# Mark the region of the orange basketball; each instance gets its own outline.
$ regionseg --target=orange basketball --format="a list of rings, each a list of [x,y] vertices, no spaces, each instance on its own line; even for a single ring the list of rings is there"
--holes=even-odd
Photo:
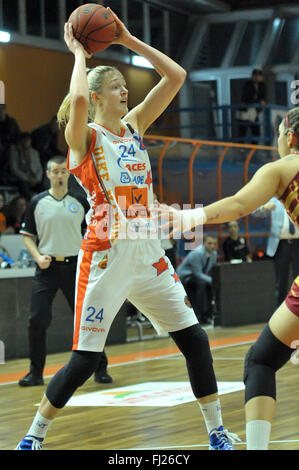
[[[90,54],[104,50],[110,45],[116,34],[116,24],[111,13],[102,5],[92,3],[88,3],[81,6],[74,10],[70,16],[68,22],[72,23],[74,36],[84,47],[86,51]]]

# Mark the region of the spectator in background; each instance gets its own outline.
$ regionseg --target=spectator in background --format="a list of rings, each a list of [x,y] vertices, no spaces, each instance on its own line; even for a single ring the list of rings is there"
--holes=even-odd
[[[242,107],[239,112],[239,136],[242,140],[240,141],[244,142],[248,129],[250,129],[251,133],[254,138],[252,142],[254,144],[259,144],[259,138],[261,135],[261,127],[259,123],[261,119],[261,113],[262,109],[266,104],[267,89],[263,79],[263,72],[259,69],[253,69],[251,80],[246,82],[243,88],[241,99],[242,104],[248,105],[246,107]],[[260,105],[260,107],[253,107],[250,105]]]
[[[15,179],[15,183],[18,187],[21,194],[29,200],[33,194],[41,191],[43,188],[41,183],[43,176],[43,170],[38,152],[32,146],[31,136],[28,132],[19,134],[17,141],[17,144],[11,146],[9,154],[9,164],[11,177]]]
[[[7,224],[7,218],[5,214],[5,198],[3,193],[1,191],[0,193],[0,235],[3,234],[14,234],[15,232],[14,228],[12,227],[8,227]]]
[[[32,141],[32,145],[39,153],[40,157],[44,170],[46,170],[47,163],[51,158],[62,154],[61,150],[58,147],[58,134],[59,136],[57,120],[56,116],[53,116],[49,122],[37,128],[31,133]]]
[[[9,156],[9,150],[11,145],[16,143],[18,136],[21,132],[18,124],[16,120],[8,115],[6,111],[6,105],[2,103],[0,106],[0,175],[0,179],[3,184],[7,184],[6,179],[9,173],[9,166],[8,162]]]
[[[267,242],[266,254],[274,260],[276,284],[275,290],[277,307],[283,302],[289,290],[289,280],[290,268],[292,271],[292,277],[297,277],[299,270],[299,229],[297,229],[289,218],[283,204],[277,198],[273,197],[268,203],[262,206],[251,214],[258,217],[271,217],[271,222],[270,233]]]
[[[249,262],[253,262],[252,261],[249,250],[247,246],[245,238],[239,236],[239,225],[237,221],[232,221],[227,224],[228,227],[229,237],[227,237],[223,243],[222,248],[224,255],[224,261],[229,262],[236,259]]]
[[[213,267],[217,265],[217,238],[207,234],[204,238],[204,243],[189,253],[177,269],[177,273],[186,291],[188,297],[196,315],[200,323],[206,323],[211,324],[213,320],[212,302],[213,296],[212,287],[213,279],[210,273]]]
[[[0,230],[1,234],[5,232],[7,228],[7,223],[5,214],[3,213],[4,203],[4,197],[3,193],[0,193]]]
[[[8,205],[5,209],[4,213],[6,217],[7,222],[7,226],[11,228],[10,233],[17,234],[19,233],[25,212],[27,208],[28,200],[22,196],[18,196],[12,199]]]

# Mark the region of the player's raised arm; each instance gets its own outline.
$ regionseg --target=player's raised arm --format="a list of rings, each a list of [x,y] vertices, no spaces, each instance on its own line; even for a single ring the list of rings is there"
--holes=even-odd
[[[86,58],[91,57],[84,49],[81,43],[73,37],[72,23],[66,23],[64,39],[69,49],[74,55],[75,60],[70,85],[70,91],[65,100],[69,108],[65,120],[66,127],[65,132],[65,138],[70,148],[75,152],[77,163],[84,157],[89,145],[88,137],[91,132],[87,125],[88,121],[89,97],[89,89],[87,80],[86,65]],[[60,114],[62,114],[64,105],[61,110]]]
[[[159,82],[148,94],[142,103],[141,103],[128,113],[125,119],[138,129],[139,133],[143,136],[147,129],[162,113],[167,107],[176,95],[184,83],[186,76],[186,71],[178,64],[166,55],[154,48],[146,44],[131,34],[117,16],[112,11],[118,30],[117,36],[114,42],[123,45],[137,54],[144,57],[150,62],[161,77]]]

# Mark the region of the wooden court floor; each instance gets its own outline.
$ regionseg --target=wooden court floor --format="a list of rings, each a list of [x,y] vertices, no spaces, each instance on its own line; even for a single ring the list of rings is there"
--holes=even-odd
[[[172,399],[180,400],[180,387],[188,381],[184,360],[169,337],[129,342],[122,345],[107,346],[106,350],[109,360],[109,372],[113,378],[113,383],[108,385],[95,384],[92,376],[75,394],[74,398],[80,402],[75,406],[66,406],[57,417],[50,429],[44,444],[44,450],[146,450],[167,451],[208,450],[208,441],[204,423],[197,403],[193,400],[181,403],[177,402],[173,405]],[[214,364],[218,382],[228,387],[228,393],[221,395],[224,426],[231,431],[238,434],[242,442],[236,446],[237,450],[245,450],[245,433],[243,401],[244,397],[244,390],[230,391],[230,386],[242,382],[244,357],[250,345],[257,337],[263,326],[259,324],[235,328],[215,328],[207,329],[214,359]],[[19,387],[17,382],[28,370],[28,359],[11,360],[0,366],[0,450],[12,450],[28,429],[50,377],[68,360],[70,352],[48,355],[45,373],[45,386],[25,388]],[[278,408],[272,430],[270,450],[299,450],[299,430],[298,426],[299,402],[298,390],[299,365],[288,363],[277,375]],[[108,405],[102,406],[94,399],[100,400],[104,397]],[[114,401],[112,405],[108,404],[111,396]]]

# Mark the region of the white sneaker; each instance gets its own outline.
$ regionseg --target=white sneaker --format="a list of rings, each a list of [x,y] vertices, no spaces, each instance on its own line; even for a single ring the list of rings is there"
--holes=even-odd
[[[228,432],[227,430],[222,427],[224,426],[220,426],[218,429],[214,429],[209,433],[210,443],[209,450],[235,450],[233,446],[237,441],[241,442],[241,440],[236,434]]]
[[[16,450],[42,450],[42,445],[43,439],[32,436],[26,435],[19,443],[15,449]]]

